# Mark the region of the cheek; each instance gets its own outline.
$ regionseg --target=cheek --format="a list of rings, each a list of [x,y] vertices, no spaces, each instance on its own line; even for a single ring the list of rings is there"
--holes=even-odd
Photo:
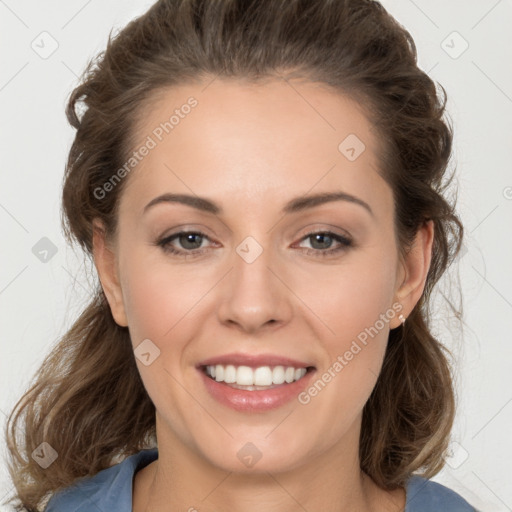
[[[175,333],[189,321],[194,314],[194,306],[208,290],[207,282],[199,275],[188,272],[184,272],[180,265],[170,265],[159,255],[150,257],[142,252],[133,251],[125,264],[123,271],[125,278],[123,285],[123,297],[133,342],[137,344],[138,340],[146,338],[162,340],[170,336],[176,339]]]
[[[355,420],[362,410],[376,384],[378,376],[381,370],[390,329],[389,322],[397,313],[392,307],[393,282],[390,262],[374,261],[374,265],[364,270],[351,267],[352,272],[339,274],[339,283],[331,283],[322,294],[318,294],[314,309],[330,329],[323,331],[322,342],[326,355],[316,380],[312,385],[300,398],[300,403],[312,408],[312,429],[316,428],[321,429],[325,418],[319,411],[329,408],[330,422],[334,426],[333,435],[341,435]]]
[[[127,291],[124,295],[125,307],[133,343],[136,345],[140,339],[148,338],[156,340],[160,339],[163,334],[174,325],[178,311],[176,309],[178,289],[165,286],[165,282],[158,278],[158,274],[147,269],[141,268],[130,272],[125,288]]]
[[[393,306],[393,301],[395,278],[395,262],[392,252],[388,252],[367,262],[368,266],[350,277],[351,289],[350,297],[346,305],[346,310],[349,316],[345,323],[342,317],[335,326],[342,332],[343,325],[346,327],[341,346],[338,346],[337,356],[341,354],[343,360],[342,381],[362,383],[359,396],[353,398],[365,402],[375,383],[380,372],[388,341],[391,320],[398,314]]]
[[[201,286],[202,280],[184,276],[177,266],[172,267],[161,261],[152,261],[147,256],[144,258],[132,253],[125,269],[125,281],[123,285],[123,294],[132,345],[135,349],[142,341],[148,339],[158,347],[159,352],[157,357],[148,367],[137,360],[137,365],[145,387],[154,402],[165,404],[176,398],[172,396],[173,391],[169,386],[169,375],[178,377],[181,373],[180,365],[187,349],[187,345],[193,336],[191,329],[195,324],[194,315],[199,308],[194,307],[208,288],[206,285]]]
[[[329,340],[329,347],[342,348],[366,328],[372,327],[382,314],[388,312],[388,316],[394,315],[392,305],[396,275],[396,262],[393,248],[375,244],[372,248],[357,251],[350,255],[339,265],[334,265],[329,268],[318,266],[318,271],[311,268],[295,269],[290,277],[294,281],[289,281],[299,297],[304,298],[304,302],[308,309],[313,312],[326,329],[321,336],[325,340]]]
[[[383,250],[382,245],[376,250],[361,251],[342,266],[337,267],[328,280],[324,278],[325,287],[314,287],[315,292],[309,295],[308,305],[329,329],[322,328],[318,333],[326,353],[316,385],[304,397],[303,403],[316,401],[318,396],[317,404],[324,403],[336,404],[332,412],[339,424],[346,426],[363,407],[374,387],[381,369],[387,345],[391,320],[398,314],[392,306],[395,280],[395,257],[392,246]]]

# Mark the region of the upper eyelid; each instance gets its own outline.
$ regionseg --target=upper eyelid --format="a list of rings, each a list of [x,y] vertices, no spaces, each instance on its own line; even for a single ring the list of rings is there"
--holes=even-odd
[[[313,232],[326,232],[328,231],[341,236],[352,239],[352,235],[345,229],[327,222],[315,221],[317,222],[310,222],[303,227],[302,229],[306,230],[304,236]],[[192,232],[199,233],[206,236],[210,239],[215,238],[212,231],[205,225],[201,223],[197,224],[193,222],[191,223],[184,223],[173,228],[180,230],[168,235],[160,237],[162,239],[184,232]],[[293,229],[292,227],[287,227],[286,231]],[[228,228],[229,232],[232,233],[232,229]],[[208,235],[211,231],[212,236]],[[341,234],[337,232],[341,230]],[[317,227],[311,227],[316,225]],[[296,225],[295,222],[292,224]]]

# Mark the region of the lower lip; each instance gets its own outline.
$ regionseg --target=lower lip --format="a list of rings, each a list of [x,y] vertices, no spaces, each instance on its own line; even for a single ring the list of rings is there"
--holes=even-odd
[[[300,379],[292,383],[279,385],[267,390],[260,390],[252,391],[233,388],[222,382],[218,382],[210,377],[200,368],[199,371],[203,379],[205,385],[209,393],[220,403],[238,411],[245,412],[261,412],[280,407],[295,398],[306,388],[316,371],[315,369],[309,371]]]

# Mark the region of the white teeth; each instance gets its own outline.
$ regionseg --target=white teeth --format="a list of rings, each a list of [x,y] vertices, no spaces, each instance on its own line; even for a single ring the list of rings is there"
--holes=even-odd
[[[272,374],[272,380],[273,384],[283,384],[285,380],[285,371],[283,366],[277,366],[273,369]]]
[[[288,367],[285,372],[285,381],[288,383],[290,383],[294,381],[295,379],[295,369],[292,367]]]
[[[232,365],[229,365],[225,367],[224,376],[224,382],[229,383],[235,383],[237,379],[237,372],[236,367]]]
[[[254,378],[254,382],[249,382],[249,384],[253,384],[259,386],[264,386],[273,384],[272,377],[273,373],[270,367],[259,367],[252,371]]]
[[[291,383],[298,380],[304,376],[307,372],[306,368],[300,368],[277,366],[273,367],[265,366],[253,368],[247,366],[219,365],[210,365],[206,367],[206,373],[218,382],[223,382],[237,386],[266,386],[279,385],[285,383]]]
[[[221,365],[217,365],[215,368],[215,379],[219,382],[224,380],[224,367]]]
[[[236,374],[236,383],[240,385],[254,385],[254,374],[253,370],[249,367],[245,366],[238,366]]]

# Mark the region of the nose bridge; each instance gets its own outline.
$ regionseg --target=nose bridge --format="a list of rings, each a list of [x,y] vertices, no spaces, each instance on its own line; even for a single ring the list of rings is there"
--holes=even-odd
[[[275,274],[281,266],[270,241],[270,236],[259,234],[257,238],[250,235],[244,238],[235,248],[232,261],[233,269],[229,274],[228,283],[224,290],[226,297],[221,302],[219,308],[219,317],[222,322],[234,322],[247,330],[254,330],[272,321],[282,322],[286,320],[291,311],[286,292],[286,287],[276,278]]]
[[[250,287],[254,288],[252,295],[265,290],[269,291],[271,287],[268,282],[272,279],[272,274],[269,269],[272,265],[272,259],[276,265],[276,259],[270,246],[270,237],[258,235],[259,241],[254,236],[249,235],[239,243],[235,250],[236,256],[234,259],[234,280],[239,292],[251,294]]]

